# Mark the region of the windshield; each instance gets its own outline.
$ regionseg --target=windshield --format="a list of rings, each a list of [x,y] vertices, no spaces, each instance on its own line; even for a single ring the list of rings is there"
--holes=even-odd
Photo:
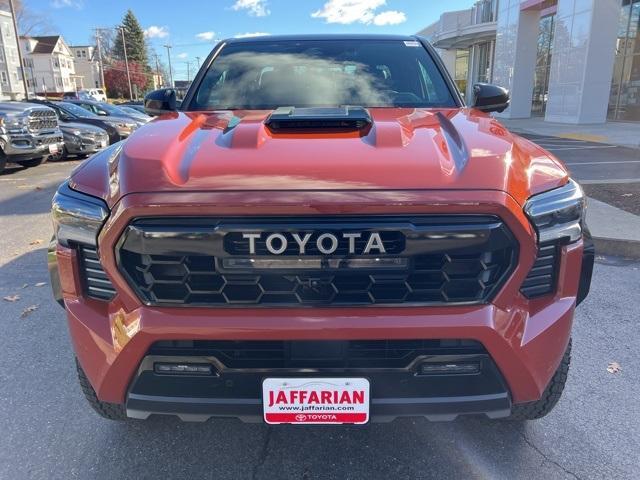
[[[189,110],[244,109],[273,109],[283,106],[306,107],[327,107],[349,105],[368,107],[457,107],[456,103],[444,79],[426,49],[418,41],[384,40],[303,40],[230,44],[223,49],[207,71],[191,103]]]
[[[75,104],[67,102],[60,102],[56,104],[65,112],[78,117],[87,118],[99,118],[98,116],[91,112]]]
[[[105,111],[110,115],[117,116],[123,116],[125,117],[129,116],[128,114],[118,107],[116,107],[110,104],[106,103],[100,103],[98,107]]]
[[[125,106],[119,106],[118,108],[122,110],[129,115],[136,117],[139,117],[144,118],[148,117],[147,115],[142,113],[136,109],[131,107]]]

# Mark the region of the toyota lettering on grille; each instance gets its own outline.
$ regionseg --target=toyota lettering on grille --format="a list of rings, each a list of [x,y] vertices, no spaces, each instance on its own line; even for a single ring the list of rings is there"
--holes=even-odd
[[[292,242],[283,233],[272,233],[268,234],[256,233],[242,233],[242,238],[249,241],[249,254],[255,255],[258,242],[263,242],[266,249],[270,254],[280,255],[286,252],[289,247],[297,248],[298,255],[305,255],[311,241],[322,255],[330,255],[336,252],[341,245],[346,245],[348,254],[352,255],[361,254],[383,254],[387,253],[380,233],[376,232],[361,233],[357,232],[348,232],[346,233],[291,233]],[[357,248],[359,238],[366,241],[363,247]]]

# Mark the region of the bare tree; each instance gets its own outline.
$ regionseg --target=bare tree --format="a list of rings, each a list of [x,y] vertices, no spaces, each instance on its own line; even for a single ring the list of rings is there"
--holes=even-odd
[[[55,29],[47,18],[43,13],[35,11],[25,6],[23,0],[15,0],[13,1],[16,14],[16,22],[17,22],[20,35],[28,36],[33,35],[45,35],[55,33]],[[9,11],[9,0],[0,0],[0,10]]]

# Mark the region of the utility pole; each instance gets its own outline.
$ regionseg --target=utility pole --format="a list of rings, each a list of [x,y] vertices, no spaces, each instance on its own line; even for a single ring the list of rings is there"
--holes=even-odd
[[[165,45],[163,46],[167,49],[168,63],[169,68],[170,86],[171,88],[175,88],[173,78],[170,49],[172,48],[171,45]]]
[[[156,67],[156,71],[155,73],[156,77],[160,77],[161,78],[159,62],[159,55],[156,53],[152,54],[155,58]],[[154,88],[155,88],[159,87],[157,86],[155,84],[155,78],[154,81]],[[162,78],[160,81],[163,82]],[[161,85],[158,86],[160,87],[162,87],[162,85]]]
[[[187,81],[190,82],[190,62],[183,62],[186,64],[187,68]]]
[[[194,58],[196,58],[197,64],[197,68],[200,69],[200,61],[201,57],[197,56]]]
[[[101,84],[101,86],[106,89],[104,74],[104,69],[102,53],[101,44],[100,34],[101,28],[95,28],[96,36],[96,43],[99,65]]]
[[[129,99],[133,101],[133,92],[130,74],[129,67],[126,45],[124,27],[120,27],[121,32],[122,36],[124,56],[125,57],[126,71],[128,80],[129,92]]]
[[[19,40],[19,33],[16,18],[13,0],[9,0],[9,5],[11,13],[14,29],[16,37],[16,43],[18,55],[22,76],[23,87],[24,87],[25,100],[29,101],[28,87],[26,77],[25,67],[21,51]]]

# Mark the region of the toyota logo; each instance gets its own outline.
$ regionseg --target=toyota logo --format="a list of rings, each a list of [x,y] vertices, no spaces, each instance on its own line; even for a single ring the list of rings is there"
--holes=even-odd
[[[297,414],[295,418],[296,418],[296,421],[302,422],[306,421],[307,417],[305,414]]]

